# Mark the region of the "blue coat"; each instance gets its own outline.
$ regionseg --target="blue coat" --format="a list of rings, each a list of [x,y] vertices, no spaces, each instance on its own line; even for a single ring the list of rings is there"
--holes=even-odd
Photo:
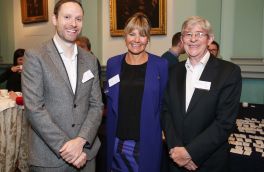
[[[139,172],[160,172],[160,164],[162,152],[162,138],[160,122],[160,118],[161,104],[164,90],[166,86],[168,70],[167,61],[158,57],[158,56],[148,53],[149,56],[147,64],[145,79],[144,91],[142,99],[142,106],[140,120],[140,149],[139,168]],[[108,97],[107,130],[107,172],[109,172],[111,167],[113,157],[114,143],[116,135],[117,121],[118,117],[119,93],[119,87],[120,83],[119,82],[109,88],[109,83],[107,83],[108,87],[107,93]],[[122,54],[117,56],[110,58],[107,63],[107,81],[121,72],[122,61],[126,54]]]

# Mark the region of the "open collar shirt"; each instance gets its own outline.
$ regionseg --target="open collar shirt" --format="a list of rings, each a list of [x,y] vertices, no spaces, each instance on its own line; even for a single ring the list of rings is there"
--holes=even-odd
[[[189,59],[189,57],[187,60],[185,64],[186,70],[187,71],[186,78],[186,113],[188,108],[192,97],[195,89],[195,82],[196,84],[198,80],[199,82],[199,79],[209,59],[210,55],[211,54],[207,51],[203,58],[201,59],[199,63],[194,66],[193,67]]]
[[[77,81],[77,54],[78,54],[77,50],[77,46],[78,45],[74,44],[74,50],[73,55],[69,58],[66,57],[62,48],[59,44],[55,36],[54,37],[53,39],[56,46],[61,57],[67,72],[68,77],[70,82],[73,93],[75,93]]]

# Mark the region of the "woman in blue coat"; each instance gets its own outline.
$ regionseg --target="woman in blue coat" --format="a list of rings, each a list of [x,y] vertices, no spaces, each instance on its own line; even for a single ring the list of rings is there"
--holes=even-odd
[[[125,42],[128,50],[126,53],[110,58],[107,63],[107,78],[108,86],[107,93],[108,97],[107,134],[107,172],[159,172],[162,153],[162,135],[160,123],[160,114],[162,97],[167,81],[167,73],[168,69],[166,60],[145,51],[146,47],[150,39],[150,26],[148,18],[143,13],[135,13],[128,21],[124,30],[125,38]]]

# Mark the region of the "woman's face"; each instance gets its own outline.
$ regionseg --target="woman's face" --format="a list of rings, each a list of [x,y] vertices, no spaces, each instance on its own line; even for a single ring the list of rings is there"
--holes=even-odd
[[[145,52],[145,49],[148,43],[148,37],[145,35],[140,35],[140,33],[138,29],[135,29],[133,30],[125,36],[125,42],[129,52],[134,55],[138,55],[142,53],[143,52]]]
[[[17,65],[23,65],[24,60],[24,56],[20,57],[18,57],[17,60]]]

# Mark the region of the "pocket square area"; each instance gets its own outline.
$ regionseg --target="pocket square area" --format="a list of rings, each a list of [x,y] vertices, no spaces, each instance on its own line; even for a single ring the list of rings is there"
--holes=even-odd
[[[93,78],[94,78],[94,76],[92,72],[90,71],[92,70],[89,70],[83,73],[82,83],[83,83]]]

